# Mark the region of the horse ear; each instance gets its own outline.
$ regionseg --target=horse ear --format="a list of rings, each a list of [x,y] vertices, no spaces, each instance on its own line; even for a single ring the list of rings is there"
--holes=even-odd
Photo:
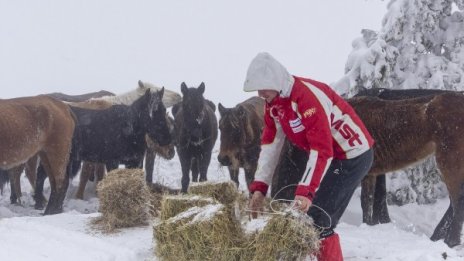
[[[226,109],[225,108],[221,103],[218,103],[218,110],[220,114],[220,115],[222,118],[224,114]]]
[[[181,91],[184,96],[188,90],[188,88],[186,84],[184,83],[186,82],[182,82],[181,85]]]
[[[162,89],[158,91],[158,93],[161,99],[162,97],[163,99],[164,93],[164,89],[165,91],[164,86],[161,88]]]
[[[205,90],[205,85],[203,81],[198,88],[198,90],[199,90],[201,94],[203,94]]]
[[[145,87],[143,82],[140,80],[138,82],[138,86],[142,88],[144,88]]]

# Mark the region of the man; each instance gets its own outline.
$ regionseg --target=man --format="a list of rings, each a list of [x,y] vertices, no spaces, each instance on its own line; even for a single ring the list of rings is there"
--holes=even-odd
[[[319,261],[334,261],[343,260],[339,238],[334,229],[347,206],[354,191],[369,170],[373,160],[373,154],[372,147],[374,142],[364,125],[351,106],[338,95],[326,84],[309,79],[290,75],[284,66],[267,53],[259,53],[252,61],[248,69],[243,91],[258,91],[258,95],[266,100],[264,126],[261,142],[261,150],[254,182],[250,186],[251,197],[250,206],[251,211],[257,211],[261,208],[274,172],[284,140],[284,135],[295,145],[309,153],[309,157],[304,174],[295,191],[295,199],[298,209],[305,212],[313,218],[316,227],[320,228],[321,248],[317,257]],[[251,216],[256,217],[258,213],[254,212]]]

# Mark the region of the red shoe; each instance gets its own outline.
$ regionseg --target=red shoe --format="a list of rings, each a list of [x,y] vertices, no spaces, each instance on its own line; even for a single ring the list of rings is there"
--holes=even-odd
[[[334,234],[328,237],[323,239],[321,242],[319,253],[318,252],[317,259],[319,261],[343,261],[343,257],[340,243],[338,234],[334,233]]]

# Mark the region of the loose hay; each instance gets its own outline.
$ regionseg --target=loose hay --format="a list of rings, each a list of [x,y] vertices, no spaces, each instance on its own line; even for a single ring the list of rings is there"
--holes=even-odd
[[[294,210],[290,210],[286,215],[274,215],[265,226],[262,231],[256,233],[249,237],[250,247],[243,251],[254,253],[253,261],[282,260],[304,260],[307,255],[315,255],[319,248],[319,234],[312,224],[312,220],[305,214],[300,213]]]
[[[129,227],[147,224],[148,216],[148,207],[149,191],[143,177],[144,173],[142,169],[117,169],[108,173],[104,179],[97,185],[97,189],[99,200],[99,211],[103,214],[92,221],[96,228],[103,230],[105,232],[112,232],[118,228]]]
[[[154,236],[157,241],[156,249],[155,250],[157,255],[164,260],[240,260],[239,257],[242,250],[239,246],[243,243],[243,235],[239,223],[233,220],[225,209],[224,205],[220,204],[211,204],[201,207],[193,207],[171,218],[154,225]]]
[[[177,215],[178,214],[186,210],[195,206],[200,207],[207,205],[216,203],[215,199],[202,197],[197,195],[177,195],[173,196],[169,195],[165,195],[161,201],[161,205],[160,216],[161,220],[166,220]]]

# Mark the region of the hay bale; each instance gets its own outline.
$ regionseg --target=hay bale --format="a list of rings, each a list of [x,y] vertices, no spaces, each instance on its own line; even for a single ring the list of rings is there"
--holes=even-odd
[[[201,196],[195,195],[164,195],[161,201],[160,216],[161,220],[166,220],[170,218],[175,216],[180,213],[186,211],[186,210],[195,206],[197,207],[201,207],[212,204],[217,203],[214,199],[210,198],[206,198]]]
[[[239,198],[240,194],[235,184],[231,180],[226,182],[205,182],[193,183],[189,188],[189,193],[198,195],[202,195],[208,197],[210,197],[227,206],[233,205],[238,198]]]
[[[149,204],[149,212],[152,217],[159,217],[161,212],[162,200],[165,195],[177,195],[180,191],[176,189],[173,189],[158,183],[149,183],[151,184],[147,184],[149,188],[150,193]]]
[[[158,241],[155,249],[157,256],[164,260],[242,260],[239,258],[242,251],[241,247],[243,240],[243,233],[238,222],[232,219],[228,212],[222,204],[212,204],[201,207],[193,207],[173,217],[154,225],[153,229],[155,239]]]
[[[118,228],[129,227],[147,224],[148,216],[148,207],[149,191],[144,180],[144,171],[141,169],[117,169],[108,173],[104,179],[97,185],[97,189],[99,200],[99,211],[103,214],[92,222],[94,225],[105,232],[111,232]]]
[[[286,215],[276,215],[272,216],[262,230],[251,235],[248,240],[252,243],[248,244],[249,248],[243,251],[254,253],[253,261],[278,260],[303,260],[309,255],[315,255],[319,248],[319,232],[313,227],[312,219],[308,216],[295,210],[287,210]]]

